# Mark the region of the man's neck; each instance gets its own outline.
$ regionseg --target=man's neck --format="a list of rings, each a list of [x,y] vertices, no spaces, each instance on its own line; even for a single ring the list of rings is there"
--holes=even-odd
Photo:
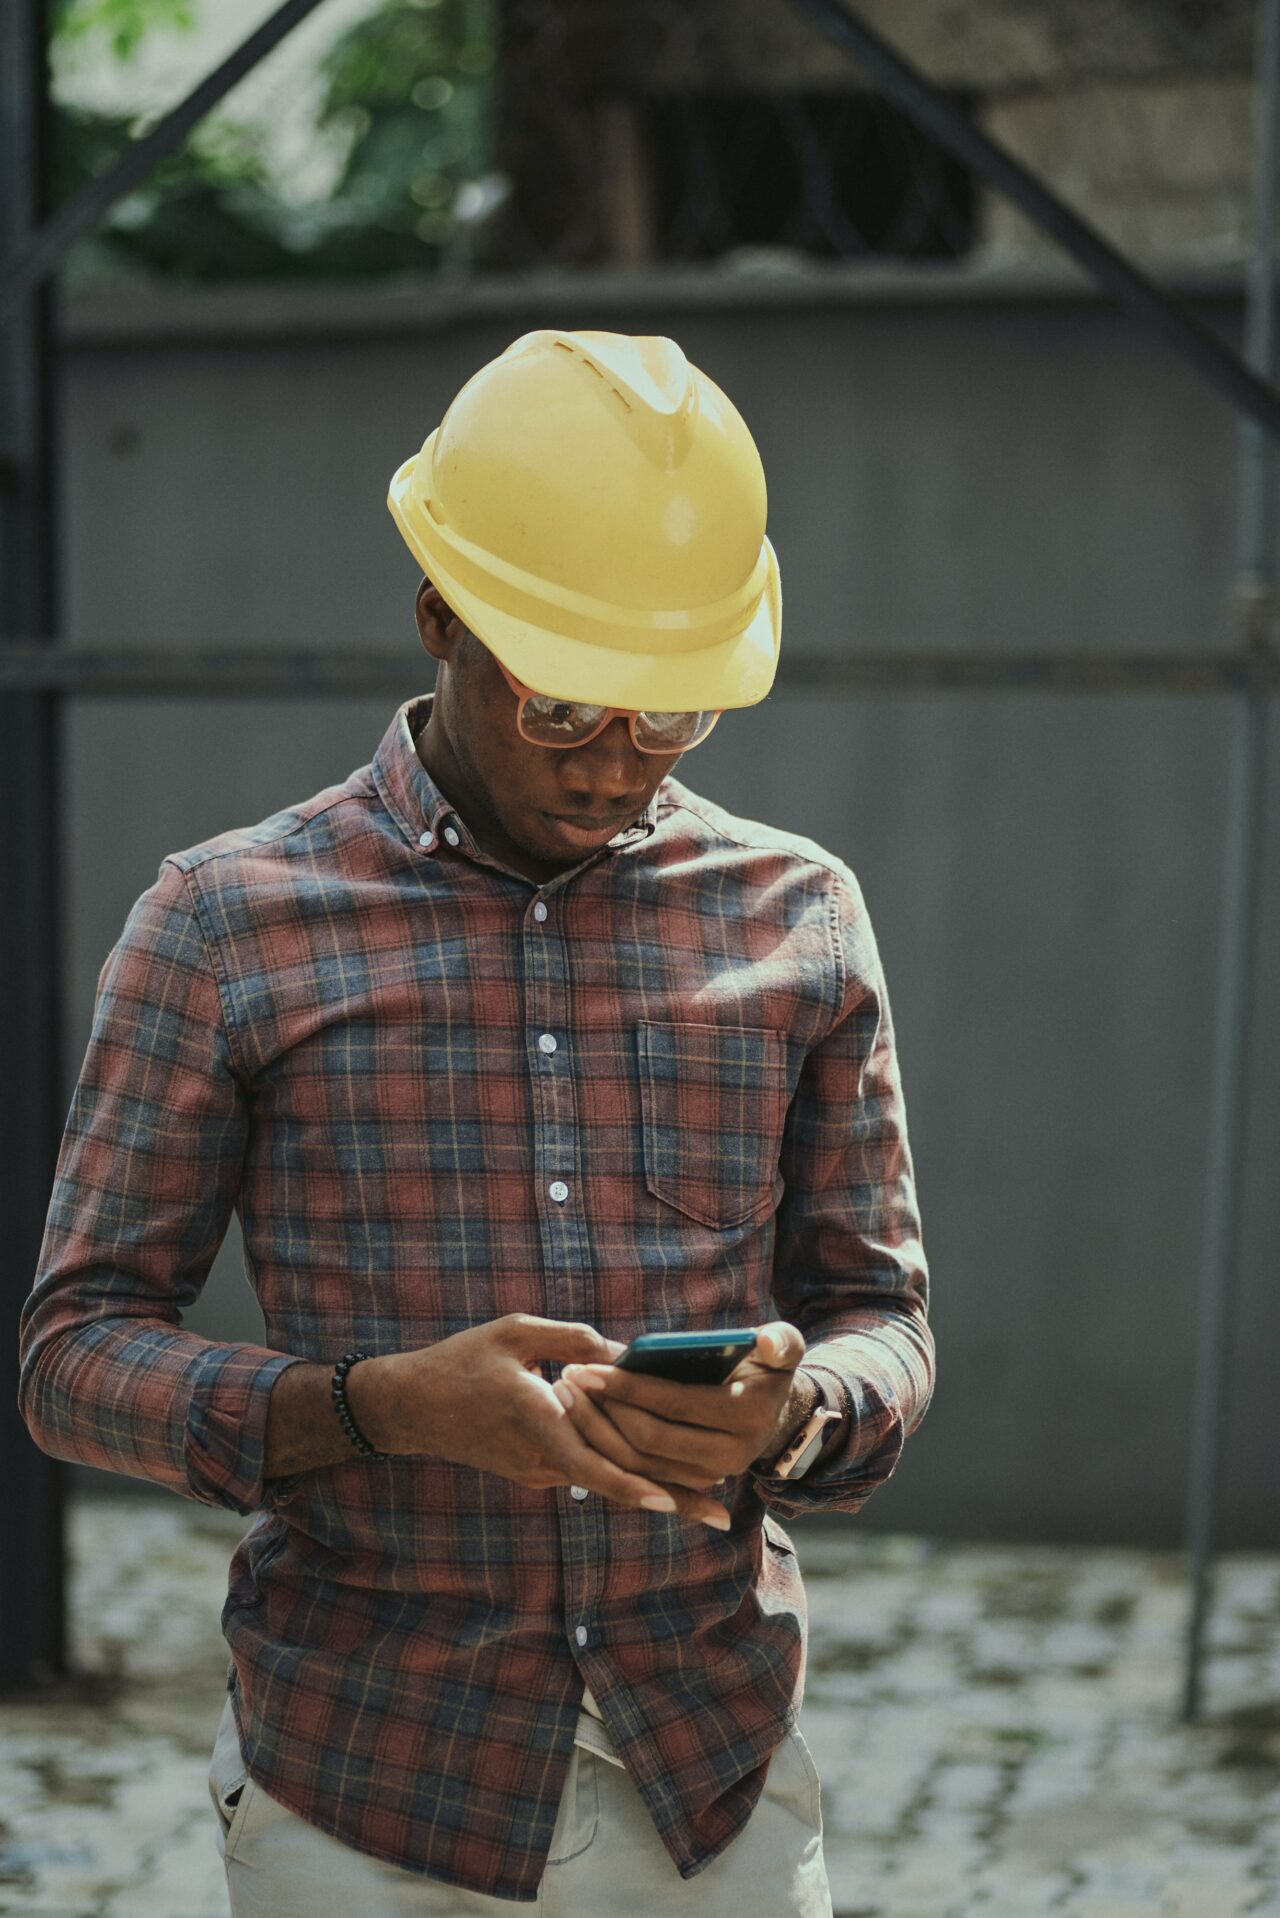
[[[434,708],[414,740],[418,758],[445,799],[455,808],[479,847],[494,860],[539,885],[570,869],[574,861],[554,862],[539,858],[512,840],[495,817],[483,796],[474,793],[457,759],[450,739],[436,720]]]

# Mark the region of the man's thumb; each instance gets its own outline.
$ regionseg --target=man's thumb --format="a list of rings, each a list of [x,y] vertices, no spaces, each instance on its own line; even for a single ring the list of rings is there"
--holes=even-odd
[[[778,1321],[756,1329],[756,1344],[753,1356],[764,1365],[773,1369],[792,1370],[799,1364],[805,1353],[805,1341],[798,1328],[786,1322]]]

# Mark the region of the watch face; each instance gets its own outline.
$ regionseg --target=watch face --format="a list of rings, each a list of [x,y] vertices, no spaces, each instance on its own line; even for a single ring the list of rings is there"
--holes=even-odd
[[[820,1431],[809,1443],[786,1475],[793,1479],[802,1476],[810,1467],[820,1451],[824,1434]]]
[[[775,1476],[794,1479],[800,1477],[811,1466],[821,1449],[830,1425],[839,1415],[830,1409],[823,1407],[815,1411],[778,1461],[774,1472]]]

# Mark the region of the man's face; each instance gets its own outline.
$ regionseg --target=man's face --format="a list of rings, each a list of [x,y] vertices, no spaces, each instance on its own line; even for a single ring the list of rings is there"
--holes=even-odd
[[[556,748],[533,745],[520,736],[516,721],[518,702],[495,659],[460,621],[425,579],[416,601],[418,625],[424,648],[441,662],[432,717],[418,744],[436,783],[456,805],[481,846],[529,877],[541,880],[580,862],[639,816],[682,754],[641,754],[633,747],[626,719],[616,718],[582,747]],[[570,699],[572,688],[556,689]]]

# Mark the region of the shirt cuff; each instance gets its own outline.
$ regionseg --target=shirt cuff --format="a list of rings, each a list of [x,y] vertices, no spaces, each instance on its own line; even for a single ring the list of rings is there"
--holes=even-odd
[[[857,1511],[895,1469],[906,1436],[897,1412],[886,1420],[887,1407],[873,1405],[867,1382],[851,1365],[848,1375],[838,1363],[804,1360],[801,1366],[814,1380],[826,1405],[843,1413],[840,1423],[834,1424],[822,1452],[802,1478],[784,1478],[753,1472],[758,1492],[769,1511],[784,1520],[823,1510]]]
[[[264,1480],[265,1440],[269,1400],[277,1377],[291,1365],[302,1362],[297,1356],[276,1353],[252,1344],[212,1344],[201,1356],[196,1365],[184,1430],[184,1464],[191,1497],[247,1515],[272,1502],[289,1480]]]

